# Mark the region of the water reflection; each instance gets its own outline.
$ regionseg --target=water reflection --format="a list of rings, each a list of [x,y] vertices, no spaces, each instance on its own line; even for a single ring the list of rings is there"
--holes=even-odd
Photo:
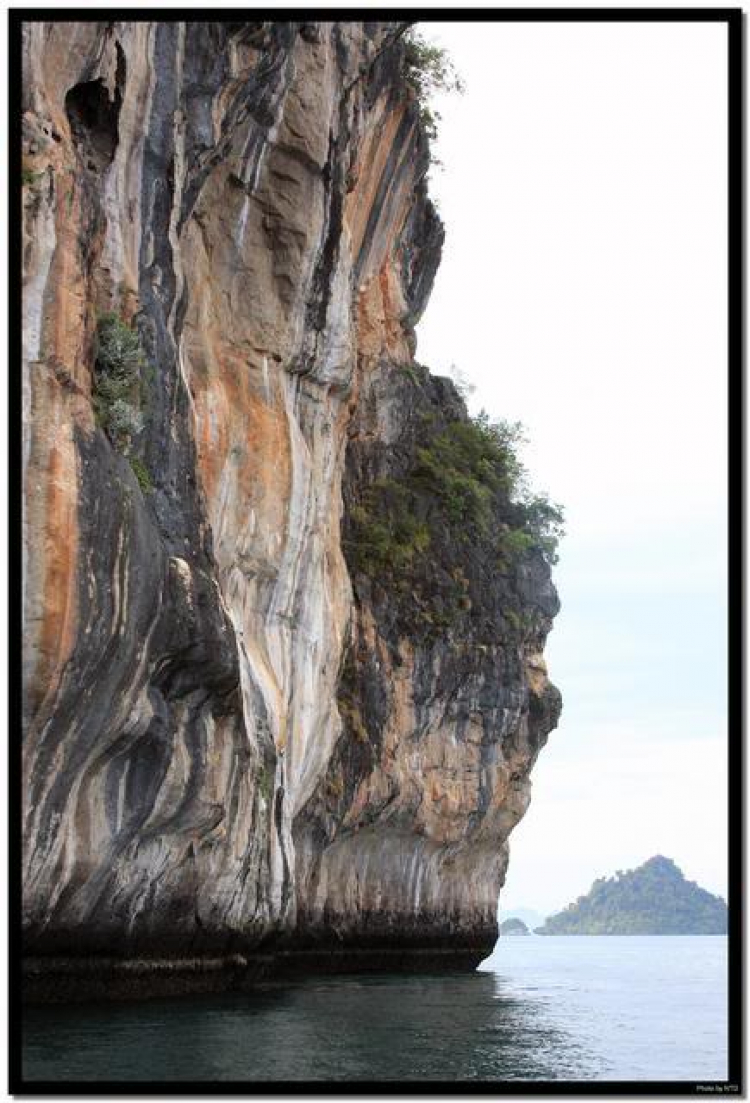
[[[520,996],[500,974],[481,972],[417,976],[360,976],[311,979],[289,987],[267,986],[251,994],[130,1005],[32,1009],[25,1018],[25,1076],[36,1079],[125,1080],[301,1080],[358,1081],[418,1080],[477,1081],[587,1079],[602,1071],[582,1043],[553,1021],[543,1000],[530,993]]]

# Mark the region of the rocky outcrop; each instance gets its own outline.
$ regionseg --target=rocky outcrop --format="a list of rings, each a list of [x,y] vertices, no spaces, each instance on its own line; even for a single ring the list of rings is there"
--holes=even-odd
[[[410,470],[426,436],[467,417],[453,386],[413,366],[414,334],[439,260],[443,230],[425,189],[429,155],[414,94],[405,78],[401,23],[28,22],[24,28],[23,304],[24,308],[24,671],[23,882],[25,950],[35,956],[156,958],[340,948],[490,952],[510,830],[527,807],[530,768],[560,709],[540,654],[557,605],[544,555],[533,547],[498,572],[483,547],[433,546],[425,560],[437,586],[463,563],[465,608],[428,628],[409,601],[362,567],[352,543],[357,508],[376,480]],[[136,420],[118,436],[101,381],[106,367],[96,320],[108,314],[137,333],[142,353]],[[512,505],[500,493],[493,504],[498,525]]]
[[[519,936],[528,936],[530,932],[527,926],[521,919],[515,918],[510,918],[499,924],[499,935],[503,937],[508,936],[514,937]]]

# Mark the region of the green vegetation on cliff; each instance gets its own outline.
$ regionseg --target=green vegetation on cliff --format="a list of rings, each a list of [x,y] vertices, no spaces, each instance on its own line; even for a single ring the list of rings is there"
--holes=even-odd
[[[142,492],[146,494],[154,490],[151,475],[143,459],[133,452],[133,442],[141,433],[144,427],[143,404],[144,378],[148,365],[137,330],[130,328],[115,312],[107,312],[99,317],[97,324],[93,403],[97,420],[114,447],[127,457]]]
[[[415,364],[409,372],[394,368],[392,400],[402,429],[387,450],[353,451],[352,458],[358,470],[356,493],[348,492],[343,541],[347,562],[357,586],[374,586],[387,596],[390,620],[398,633],[421,638],[450,636],[454,641],[493,646],[506,637],[526,638],[543,629],[545,617],[557,611],[556,595],[546,589],[564,519],[560,507],[529,489],[519,450],[524,438],[520,424],[490,420],[486,413],[469,418],[461,395],[449,380],[431,375],[425,368]],[[542,598],[529,602],[530,586]]]
[[[404,68],[403,73],[406,83],[414,90],[419,107],[421,123],[429,139],[434,140],[437,136],[437,126],[441,117],[432,104],[432,97],[435,92],[464,92],[463,83],[445,49],[429,41],[415,28],[411,26],[404,36]]]
[[[141,373],[147,364],[138,333],[111,311],[98,318],[96,341],[96,367],[94,379],[94,406],[98,419],[113,444],[127,453],[131,438],[139,433],[143,427],[141,408]]]
[[[669,934],[710,935],[727,933],[727,906],[723,900],[687,880],[672,860],[661,856],[655,856],[636,869],[596,880],[588,894],[580,898],[561,912],[548,918],[535,933],[546,935],[594,935]]]
[[[353,555],[356,567],[366,573],[384,572],[398,581],[431,546],[440,546],[451,533],[460,544],[489,538],[494,542],[496,558],[503,564],[516,559],[530,548],[538,548],[550,562],[556,562],[556,547],[562,531],[562,511],[544,496],[531,496],[524,488],[524,472],[516,451],[522,429],[517,423],[491,422],[485,413],[475,419],[453,421],[417,449],[412,468],[400,479],[386,477],[374,481],[353,513],[354,528]],[[513,504],[513,523],[493,526],[495,501],[499,495]]]

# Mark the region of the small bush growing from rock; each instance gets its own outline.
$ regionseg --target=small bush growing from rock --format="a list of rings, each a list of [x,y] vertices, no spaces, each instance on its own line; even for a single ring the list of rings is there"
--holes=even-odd
[[[98,420],[114,446],[125,454],[129,453],[133,438],[142,431],[144,422],[141,410],[141,374],[147,365],[138,334],[112,312],[100,316],[97,326],[94,389],[94,405]]]
[[[432,140],[436,138],[440,116],[430,101],[434,92],[463,92],[464,86],[454,66],[447,53],[443,48],[431,43],[418,31],[411,27],[404,37],[404,77],[408,85],[415,91],[419,108],[421,121],[428,138]]]
[[[110,405],[107,412],[107,429],[110,435],[116,443],[122,443],[141,432],[143,427],[143,417],[140,410],[121,398],[117,398]]]
[[[274,775],[272,769],[268,766],[264,764],[258,767],[257,776],[257,787],[263,800],[268,804],[272,799],[274,788]]]
[[[143,460],[136,456],[129,456],[129,462],[142,492],[145,494],[153,492],[154,488],[150,473]]]
[[[564,515],[561,507],[543,494],[533,495],[525,489],[519,503],[524,516],[525,531],[529,533],[533,543],[540,548],[549,563],[554,564],[558,562],[557,547],[564,533]]]
[[[138,333],[132,329],[113,312],[108,312],[99,317],[97,328],[96,358],[98,372],[111,380],[118,380],[124,383],[135,383],[139,381],[141,369],[145,367],[146,361]]]

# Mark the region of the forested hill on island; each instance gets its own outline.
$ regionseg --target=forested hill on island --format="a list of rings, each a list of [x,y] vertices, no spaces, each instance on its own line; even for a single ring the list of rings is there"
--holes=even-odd
[[[699,887],[695,882],[687,881],[681,871],[671,859],[656,855],[636,869],[617,873],[615,877],[597,879],[588,894],[547,920],[535,933],[543,935],[624,935],[663,934],[710,935],[725,934],[727,930],[727,906],[723,899]]]

